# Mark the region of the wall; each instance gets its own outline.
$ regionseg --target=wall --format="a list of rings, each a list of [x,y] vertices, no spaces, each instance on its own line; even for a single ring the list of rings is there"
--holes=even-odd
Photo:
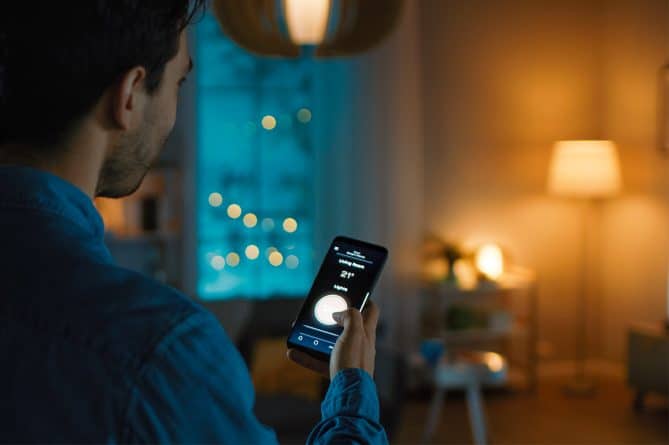
[[[407,1],[400,25],[381,46],[350,61],[353,80],[350,86],[350,134],[344,136],[336,151],[338,156],[327,165],[336,165],[341,180],[335,192],[338,196],[336,211],[341,219],[339,228],[352,236],[378,243],[389,247],[389,258],[380,282],[373,296],[381,308],[383,331],[379,338],[386,346],[404,350],[415,349],[418,315],[417,297],[423,222],[423,161],[421,77],[420,73],[418,0]]]
[[[611,137],[620,143],[628,193],[598,210],[602,229],[591,245],[590,257],[607,258],[589,265],[590,294],[594,301],[590,323],[591,346],[608,358],[622,359],[624,326],[630,320],[655,320],[662,306],[662,291],[666,277],[667,236],[666,204],[662,203],[663,162],[653,149],[654,113],[652,73],[665,57],[655,39],[664,42],[661,2],[650,2],[638,12],[638,2],[565,1],[549,3],[518,0],[453,2],[426,0],[420,1],[420,18],[425,157],[425,219],[427,229],[447,238],[473,244],[491,239],[503,243],[516,262],[537,269],[540,281],[540,334],[544,351],[554,359],[573,357],[581,264],[581,212],[577,203],[546,196],[545,182],[552,145],[556,140]],[[630,234],[630,219],[641,229]]]
[[[669,158],[660,158],[656,149],[658,104],[658,68],[667,62],[669,30],[667,2],[663,0],[648,0],[641,2],[626,0],[609,0],[605,13],[605,22],[602,123],[605,136],[618,142],[621,153],[626,192],[621,198],[607,203],[602,213],[602,235],[601,268],[602,298],[601,302],[602,320],[601,342],[603,357],[618,359],[625,357],[625,341],[626,327],[632,321],[658,321],[666,311],[667,268],[669,264]]]

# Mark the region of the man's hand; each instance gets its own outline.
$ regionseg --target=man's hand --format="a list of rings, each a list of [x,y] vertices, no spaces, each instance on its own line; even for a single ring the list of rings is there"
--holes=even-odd
[[[300,365],[332,378],[341,370],[351,368],[361,368],[373,376],[374,371],[376,331],[379,315],[379,308],[369,300],[362,314],[356,308],[350,308],[345,311],[333,314],[333,317],[344,329],[336,343],[328,363],[317,359],[301,351],[293,349],[288,350],[288,357]]]

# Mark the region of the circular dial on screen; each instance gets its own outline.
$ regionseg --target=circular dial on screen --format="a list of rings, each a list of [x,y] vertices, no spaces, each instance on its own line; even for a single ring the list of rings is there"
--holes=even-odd
[[[314,308],[314,315],[317,320],[324,325],[331,326],[336,324],[336,322],[332,316],[333,313],[343,311],[348,308],[348,304],[344,298],[336,294],[329,294],[320,298],[317,302]]]

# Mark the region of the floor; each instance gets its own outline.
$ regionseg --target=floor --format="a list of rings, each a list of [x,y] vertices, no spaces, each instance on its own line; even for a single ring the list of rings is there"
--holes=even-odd
[[[590,398],[573,398],[563,394],[561,382],[556,380],[542,381],[535,394],[505,391],[486,394],[485,404],[490,444],[526,444],[597,445],[602,444],[669,445],[669,411],[666,399],[659,397],[648,398],[645,411],[637,414],[632,408],[633,394],[622,381],[609,379],[599,381],[597,394]],[[455,394],[446,400],[441,417],[441,422],[431,443],[436,444],[471,444],[471,439],[465,403],[461,395]],[[410,400],[407,405],[403,421],[393,442],[397,444],[419,444],[428,408],[429,400]]]

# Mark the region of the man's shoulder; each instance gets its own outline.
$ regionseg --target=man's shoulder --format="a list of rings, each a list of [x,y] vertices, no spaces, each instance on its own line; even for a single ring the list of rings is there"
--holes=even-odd
[[[89,332],[94,329],[94,348],[124,361],[131,362],[133,368],[141,365],[143,360],[152,355],[155,349],[187,328],[194,329],[199,326],[217,324],[213,315],[190,297],[175,289],[139,273],[113,265],[98,265],[92,273],[99,278],[80,289],[80,295],[75,302],[80,308],[90,306],[84,311],[89,317],[83,321],[85,330]]]

